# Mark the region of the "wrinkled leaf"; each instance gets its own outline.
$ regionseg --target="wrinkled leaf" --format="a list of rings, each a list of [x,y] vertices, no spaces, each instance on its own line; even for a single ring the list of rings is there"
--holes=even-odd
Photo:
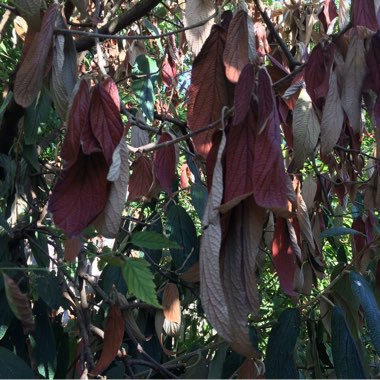
[[[129,182],[128,193],[129,191],[128,201],[136,201],[148,194],[151,185],[153,181],[152,162],[148,157],[144,156],[140,156],[133,162],[132,167],[132,173]]]

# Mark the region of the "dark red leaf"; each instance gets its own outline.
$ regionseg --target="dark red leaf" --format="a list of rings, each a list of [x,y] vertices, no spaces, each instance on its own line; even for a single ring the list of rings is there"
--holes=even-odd
[[[80,149],[82,129],[84,126],[88,125],[88,116],[90,100],[90,94],[88,85],[86,81],[82,79],[78,90],[72,101],[72,105],[68,116],[67,131],[61,153],[61,157],[65,161],[63,166],[65,170],[71,167],[75,163]]]
[[[327,31],[329,26],[333,19],[334,19],[338,16],[336,4],[335,4],[334,0],[325,0],[324,3],[323,10],[324,11],[319,13],[318,17],[319,19],[322,23],[325,31]]]
[[[128,201],[136,201],[141,199],[141,197],[146,196],[148,193],[153,181],[152,167],[152,163],[150,159],[145,156],[139,156],[136,160],[132,165],[132,173],[129,182],[129,189]]]
[[[105,158],[108,165],[111,165],[113,152],[121,140],[123,133],[123,125],[119,111],[120,103],[115,101],[115,100],[106,90],[103,86],[98,84],[94,87],[90,104],[90,124],[92,132],[102,149]],[[113,95],[112,85],[107,82],[105,86],[109,91],[110,89]]]
[[[233,125],[229,127],[227,134],[227,140],[225,150],[225,181],[224,204],[236,199],[253,192],[254,185],[253,178],[253,173],[256,127],[256,120],[254,112],[251,107],[244,122],[238,125]]]
[[[335,49],[336,49],[335,44],[332,43],[324,46],[320,43],[315,46],[309,58],[305,68],[305,80],[307,92],[315,105],[320,108],[322,107],[322,103],[327,96],[332,65],[334,61]]]
[[[175,62],[173,60],[170,55],[163,61],[162,67],[161,74],[163,82],[167,87],[171,87],[177,75],[177,71]]]
[[[193,131],[198,130],[220,119],[223,106],[230,106],[232,97],[230,96],[232,87],[225,76],[225,70],[223,62],[223,54],[226,37],[226,31],[222,27],[215,25],[193,64],[191,84],[189,90],[188,119],[189,128]],[[214,131],[210,129],[193,137],[194,142],[197,152],[205,158],[211,149],[211,137]]]
[[[259,99],[259,118],[261,109],[267,109],[267,113],[271,112],[268,108],[269,104],[272,103],[272,111],[267,120],[267,125],[265,129],[257,135],[254,147],[254,155],[255,159],[253,167],[254,198],[258,205],[265,208],[286,210],[288,205],[287,190],[287,175],[285,171],[284,160],[281,149],[281,141],[280,124],[276,107],[273,90],[270,85],[266,90],[267,92],[266,97],[272,96],[272,101],[267,100],[267,106],[261,105]],[[262,75],[266,75],[270,84],[269,77],[265,70],[262,70]]]
[[[45,13],[42,20],[40,31],[35,34],[32,42],[27,51],[20,67],[17,72],[14,87],[14,91],[15,101],[20,105],[25,108],[31,105],[36,98],[42,86],[43,79],[46,63],[52,42],[55,21],[58,12],[58,8],[57,4],[52,4]]]
[[[259,134],[274,117],[274,113],[276,112],[276,107],[274,95],[272,88],[272,83],[266,69],[260,69],[258,75],[258,86],[257,91],[259,95],[258,113],[258,128]]]
[[[364,85],[365,88],[372,89],[376,94],[380,94],[380,34],[378,33],[371,37],[371,41],[366,56],[366,62],[368,69],[368,73]]]
[[[118,89],[114,81],[109,77],[102,82],[101,82],[100,86],[108,93],[113,100],[114,104],[116,105],[119,112],[120,112],[120,99]]]
[[[49,205],[49,209],[52,213],[54,222],[57,226],[64,230],[69,237],[74,237],[83,231],[103,210],[106,204],[108,197],[109,184],[107,180],[108,166],[106,161],[101,153],[97,153],[87,156],[80,151],[76,162],[67,170],[62,171],[57,183],[50,198]]]
[[[291,296],[295,296],[298,294],[293,289],[293,283],[295,274],[297,267],[296,258],[292,248],[287,225],[286,220],[280,217],[277,217],[272,245],[272,250],[273,260],[280,282],[281,287],[285,293]]]
[[[240,75],[239,80],[235,88],[234,105],[235,110],[234,115],[234,124],[237,125],[243,122],[247,115],[250,105],[252,94],[254,87],[255,81],[255,77],[254,66],[251,64],[247,64],[243,69]]]
[[[358,254],[366,245],[366,238],[363,236],[359,234],[355,234],[353,238],[354,238],[354,242],[355,250],[354,254]],[[360,232],[364,234],[366,233],[365,224],[362,218],[363,217],[357,217],[353,219],[352,227],[353,229]]]
[[[173,182],[175,178],[176,164],[176,154],[174,145],[169,146],[161,148],[155,151],[153,157],[153,164],[154,172],[155,176],[163,189],[165,191],[170,195],[172,194],[172,188]],[[158,144],[160,144],[172,140],[172,136],[168,133],[163,133],[160,137]]]
[[[109,309],[104,332],[104,339],[102,352],[100,357],[95,367],[91,373],[94,377],[101,373],[112,363],[116,356],[123,339],[124,332],[125,328],[125,323],[119,306],[115,305],[111,305]]]
[[[350,12],[350,16],[353,27],[360,26],[360,25],[376,31],[378,27],[377,24],[377,19],[375,9],[374,1],[352,0],[351,8]]]
[[[377,96],[377,102],[376,100],[374,111],[376,126],[379,127],[380,127],[380,95]]]

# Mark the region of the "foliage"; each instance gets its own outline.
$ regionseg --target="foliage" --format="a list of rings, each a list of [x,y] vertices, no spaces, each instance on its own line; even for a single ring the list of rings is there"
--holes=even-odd
[[[0,117],[0,378],[93,378],[100,375],[110,378],[272,378],[377,377],[379,372],[380,330],[379,290],[380,268],[378,255],[380,195],[379,191],[380,127],[380,3],[376,0],[361,1],[303,0],[267,1],[263,10],[259,0],[235,1],[206,0],[70,1],[13,0],[0,3],[0,87],[2,94]]]

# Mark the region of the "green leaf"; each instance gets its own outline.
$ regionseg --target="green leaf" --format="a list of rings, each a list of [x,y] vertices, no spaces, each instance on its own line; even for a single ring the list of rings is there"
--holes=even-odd
[[[0,276],[0,311],[1,309],[0,316],[0,341],[4,337],[14,317],[14,316],[10,308],[6,297],[3,278],[4,277]]]
[[[266,371],[266,378],[300,378],[295,364],[294,355],[294,350],[300,330],[301,316],[299,310],[294,308],[288,308],[283,311],[279,317],[278,322],[272,329],[269,338],[267,347],[265,363]]]
[[[158,302],[155,288],[154,277],[149,267],[149,263],[145,259],[137,258],[130,258],[126,260],[126,261],[122,269],[124,278],[128,286],[128,291],[134,295],[141,300],[156,307],[161,308]]]
[[[9,225],[6,219],[2,213],[0,213],[0,234],[2,231],[2,229],[6,231],[7,233],[11,235],[12,233],[12,229]]]
[[[331,324],[332,336],[332,353],[335,370],[337,378],[366,378],[361,362],[359,354],[353,338],[348,328],[341,308],[337,306],[334,306],[332,312]]]
[[[154,104],[155,100],[154,89],[154,85],[157,79],[159,69],[158,68],[156,61],[146,55],[141,55],[137,57],[131,73],[143,76],[142,78],[138,78],[133,80],[131,85],[133,93],[134,93],[145,115],[149,121],[153,121],[154,117]]]
[[[222,379],[223,367],[229,346],[229,344],[225,343],[224,343],[220,346],[219,346],[215,353],[215,355],[209,365],[208,378],[209,379]]]
[[[168,221],[170,228],[170,239],[177,242],[183,249],[169,249],[176,268],[179,272],[183,273],[197,261],[199,256],[199,242],[194,224],[192,220],[184,208],[178,205],[174,205],[169,208],[167,215]]]
[[[112,264],[108,264],[103,270],[101,274],[99,284],[106,294],[110,293],[113,286],[117,289],[120,293],[125,294],[127,293],[128,289],[121,266],[116,266]]]
[[[24,125],[24,138],[25,144],[36,144],[38,141],[38,130],[41,123],[45,123],[48,119],[51,105],[51,99],[47,90],[43,88],[35,102],[25,110]]]
[[[150,264],[152,264],[152,268],[153,272],[157,271],[162,257],[162,249],[154,249],[144,248],[145,257]],[[163,230],[162,221],[158,214],[156,212],[152,213],[148,219],[148,223],[149,223],[146,229],[146,231],[150,231],[162,234]]]
[[[354,295],[356,299],[361,305],[363,309],[369,332],[369,334],[375,349],[378,355],[380,355],[380,311],[376,300],[374,294],[373,290],[368,282],[359,274],[355,272],[351,271],[349,274],[351,284],[351,288]]]
[[[37,233],[29,235],[28,236],[28,241],[34,257],[39,267],[49,267],[50,259],[49,261],[49,256],[47,236],[45,234]]]
[[[320,235],[321,238],[325,238],[338,236],[345,235],[360,235],[365,237],[366,235],[361,232],[351,228],[341,227],[331,227],[331,228],[324,230]]]
[[[196,183],[191,186],[190,192],[193,204],[194,207],[201,221],[203,219],[203,215],[206,207],[208,197],[208,193],[207,188],[202,184],[198,184]]]
[[[36,276],[36,285],[37,291],[42,300],[50,307],[53,309],[58,309],[62,305],[63,301],[62,292],[57,278],[53,272],[48,273],[40,272]]]
[[[57,360],[56,355],[56,345],[47,308],[44,302],[40,298],[35,304],[33,309],[35,316],[35,330],[31,336],[31,342],[34,352],[34,356],[36,363],[37,369],[40,375],[47,378],[52,379],[54,378]]]
[[[34,372],[32,370],[22,359],[17,356],[11,351],[3,347],[0,347],[0,378],[5,379],[26,379],[35,378]]]
[[[136,246],[142,248],[154,249],[173,248],[180,248],[177,243],[170,240],[166,237],[156,232],[150,231],[138,231],[131,234],[130,242]]]

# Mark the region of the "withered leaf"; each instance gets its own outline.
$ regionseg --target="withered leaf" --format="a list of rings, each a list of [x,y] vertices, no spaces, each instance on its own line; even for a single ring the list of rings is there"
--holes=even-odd
[[[212,184],[204,216],[202,223],[203,231],[200,248],[200,290],[202,305],[205,311],[206,316],[211,324],[222,337],[228,341],[233,341],[233,336],[231,326],[232,321],[228,310],[221,279],[220,260],[220,253],[222,234],[220,222],[220,215],[218,209],[222,201],[223,193],[223,177],[222,156],[226,142],[226,138],[223,132],[218,151],[212,179]]]
[[[329,89],[323,111],[321,125],[321,154],[326,155],[330,153],[339,139],[342,130],[344,119],[344,112],[341,104],[341,100],[339,94],[338,83],[336,73],[332,71],[330,82]]]
[[[35,327],[32,311],[29,300],[26,294],[22,293],[19,288],[15,281],[10,277],[4,273],[3,274],[5,292],[8,303],[12,311],[16,318],[20,320],[23,326],[24,331],[25,335],[34,330],[34,325]]]
[[[201,51],[194,61],[192,71],[192,75],[191,84],[189,90],[188,119],[188,126],[193,131],[200,129],[220,119],[222,107],[231,105],[230,92],[230,85],[225,75],[223,60],[223,52],[225,44],[226,32],[221,26],[214,26],[209,37],[206,41]],[[214,130],[208,130],[193,137],[197,152],[203,156],[206,157],[211,147],[211,137]]]
[[[292,172],[302,167],[307,158],[312,154],[317,144],[320,131],[320,125],[316,114],[313,108],[312,102],[310,97],[306,90],[303,88],[296,103],[293,115],[293,133],[294,143],[293,160],[288,170],[288,171]]]
[[[350,31],[350,40],[343,70],[343,77],[347,79],[343,83],[343,87],[341,96],[342,106],[347,115],[354,132],[357,133],[361,131],[361,95],[363,82],[366,75],[367,66],[366,68],[364,41],[359,36],[355,29]]]
[[[215,9],[214,4],[212,0],[186,0],[186,7],[184,17],[184,23],[185,27],[193,25],[206,19],[210,17],[214,13]],[[196,55],[199,53],[205,41],[209,35],[213,24],[213,20],[211,19],[203,25],[195,28],[190,29],[185,31],[187,41],[193,54]]]
[[[168,336],[178,336],[181,323],[181,309],[178,289],[175,283],[167,283],[164,289],[162,305],[165,318],[163,326],[164,330]]]
[[[104,371],[112,362],[115,358],[117,354],[119,348],[123,340],[124,331],[125,327],[125,323],[121,313],[120,307],[116,305],[112,305],[109,309],[104,332],[104,338],[103,347],[101,355],[92,372],[93,375],[96,376]]]
[[[44,74],[45,66],[52,41],[54,26],[58,10],[58,4],[52,4],[45,13],[42,20],[40,32],[35,33],[31,46],[28,49],[27,53],[20,67],[17,72],[14,87],[14,94],[16,102],[23,107],[26,108],[31,105],[36,98],[41,88]]]
[[[129,171],[128,148],[124,139],[119,143],[120,149],[120,170],[118,178],[113,182],[112,182],[108,199],[105,208],[101,217],[101,222],[100,231],[102,235],[108,238],[115,238],[119,230],[122,214],[126,200],[129,178]]]

